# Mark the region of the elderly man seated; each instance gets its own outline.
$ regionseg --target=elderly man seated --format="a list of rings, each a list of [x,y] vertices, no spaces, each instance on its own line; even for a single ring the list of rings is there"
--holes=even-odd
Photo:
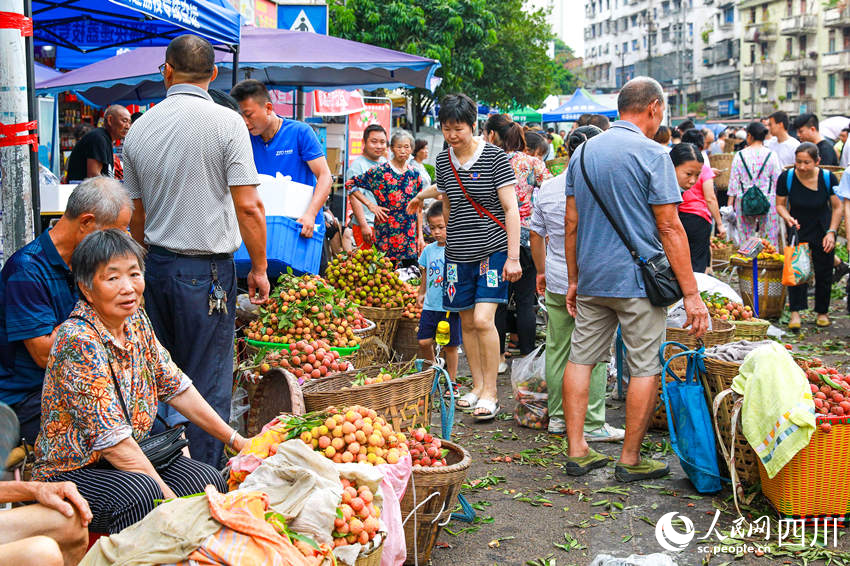
[[[79,184],[69,196],[65,212],[54,227],[20,249],[10,257],[0,272],[0,401],[10,405],[19,418],[21,435],[32,445],[39,429],[42,385],[48,356],[54,341],[56,328],[69,316],[78,298],[70,270],[71,255],[83,238],[95,230],[112,227],[126,230],[132,213],[132,203],[121,183],[106,177],[94,177]]]
[[[42,399],[41,431],[36,444],[36,461],[32,476],[39,481],[72,481],[92,508],[92,531],[115,533],[136,522],[153,509],[156,500],[201,493],[209,483],[222,492],[227,490],[222,476],[213,466],[181,456],[155,467],[138,444],[150,434],[160,401],[169,404],[196,426],[238,451],[247,441],[221,419],[217,412],[207,403],[157,339],[147,315],[139,308],[144,289],[144,250],[125,231],[110,229],[92,232],[74,251],[71,262],[74,279],[82,297],[68,319],[59,326],[46,369]]]

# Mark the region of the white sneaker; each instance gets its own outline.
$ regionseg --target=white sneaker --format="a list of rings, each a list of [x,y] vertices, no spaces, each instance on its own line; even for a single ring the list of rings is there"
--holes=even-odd
[[[614,442],[624,440],[624,429],[617,428],[606,423],[601,427],[591,431],[587,431],[584,433],[584,437],[587,442]]]
[[[500,374],[504,374],[508,369],[508,364],[503,361],[499,363],[498,369],[498,373]]]
[[[561,434],[565,433],[565,423],[564,419],[557,417],[550,417],[548,427],[548,433],[553,434]]]

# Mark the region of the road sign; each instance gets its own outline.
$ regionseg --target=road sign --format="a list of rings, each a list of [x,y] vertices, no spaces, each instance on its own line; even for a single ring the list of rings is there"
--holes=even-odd
[[[295,31],[303,31],[324,34],[328,34],[328,11],[327,6],[302,4],[296,5],[281,4],[277,6],[277,27],[280,29],[287,29]]]

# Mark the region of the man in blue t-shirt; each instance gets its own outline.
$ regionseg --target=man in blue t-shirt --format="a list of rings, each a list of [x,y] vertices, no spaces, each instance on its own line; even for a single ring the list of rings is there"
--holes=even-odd
[[[0,272],[0,402],[10,405],[18,417],[21,434],[29,443],[33,444],[40,428],[41,394],[46,364],[55,336],[56,329],[70,314],[78,299],[69,266],[73,252],[86,235],[96,230],[109,228],[128,229],[133,204],[121,183],[104,176],[90,178],[78,185],[69,196],[65,212],[54,227],[20,249],[10,257]]]
[[[315,187],[312,199],[306,211],[297,221],[303,226],[301,235],[306,238],[312,237],[316,218],[329,196],[332,182],[332,176],[325,156],[314,130],[307,124],[293,120],[287,120],[275,114],[268,90],[260,81],[249,79],[240,82],[232,88],[231,95],[239,103],[240,111],[250,133],[255,164],[258,173],[274,176],[279,172],[297,182]]]

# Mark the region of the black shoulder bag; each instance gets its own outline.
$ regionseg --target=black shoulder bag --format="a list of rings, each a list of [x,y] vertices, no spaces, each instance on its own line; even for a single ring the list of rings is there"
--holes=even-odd
[[[170,429],[163,419],[157,414],[156,418],[163,422],[168,429],[164,432],[150,435],[138,442],[139,447],[157,471],[161,471],[169,467],[182,453],[182,449],[189,444],[184,434],[185,427],[181,425]],[[107,357],[107,362],[118,399],[127,422],[132,429],[132,419],[124,399],[120,386],[111,363],[108,358],[108,345],[102,341]],[[109,469],[113,467],[105,458],[101,458],[95,467]],[[99,337],[98,331],[90,321],[78,316],[71,317],[81,320],[91,327]]]
[[[583,144],[580,159],[581,169],[585,182],[594,198],[613,228],[629,251],[633,259],[640,269],[647,297],[654,306],[668,307],[683,297],[680,287],[667,257],[663,251],[648,260],[640,256],[620,229],[596,192],[586,171],[584,158],[585,146]]]

